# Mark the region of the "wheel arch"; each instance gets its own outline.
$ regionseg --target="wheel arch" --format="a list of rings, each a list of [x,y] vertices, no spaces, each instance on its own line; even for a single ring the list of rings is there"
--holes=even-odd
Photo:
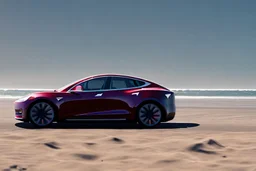
[[[55,115],[55,119],[53,120],[57,121],[58,119],[58,108],[55,104],[55,103],[48,99],[42,98],[38,98],[40,99],[37,99],[30,104],[27,109],[27,116],[28,120],[30,120],[30,116],[29,113],[31,109],[33,106],[34,105],[39,102],[45,102],[49,104],[53,107]]]
[[[162,115],[162,116],[161,120],[164,121],[167,113],[163,105],[156,99],[147,99],[145,100],[140,103],[139,104],[136,108],[136,118],[138,114],[138,110],[141,109],[139,108],[145,104],[150,103],[152,103],[156,105],[160,108]]]

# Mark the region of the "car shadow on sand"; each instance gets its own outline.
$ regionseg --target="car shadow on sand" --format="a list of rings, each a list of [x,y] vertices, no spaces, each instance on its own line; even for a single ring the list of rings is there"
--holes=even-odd
[[[126,122],[64,122],[62,123],[54,123],[49,126],[49,127],[43,129],[144,129],[138,125],[138,124]],[[151,129],[176,129],[191,128],[200,126],[200,124],[196,123],[176,123],[169,122],[165,123],[162,123],[158,126]],[[39,129],[33,125],[34,124],[23,122],[19,122],[21,123],[16,123],[15,126],[20,128],[27,129]]]

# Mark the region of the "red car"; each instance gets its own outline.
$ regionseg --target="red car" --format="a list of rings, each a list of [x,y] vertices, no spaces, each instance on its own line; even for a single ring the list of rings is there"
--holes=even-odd
[[[15,119],[26,122],[30,122],[39,127],[48,127],[52,122],[86,120],[123,120],[134,121],[145,127],[153,127],[159,124],[173,119],[176,111],[174,93],[166,88],[152,82],[139,78],[122,75],[107,74],[88,77],[66,86],[63,88],[49,92],[42,92],[34,93],[15,101]]]

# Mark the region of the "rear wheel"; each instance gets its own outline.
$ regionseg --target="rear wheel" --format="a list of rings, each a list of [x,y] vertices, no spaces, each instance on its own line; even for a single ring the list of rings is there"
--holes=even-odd
[[[55,113],[53,108],[49,103],[45,102],[39,102],[35,104],[34,104],[31,108],[29,112],[30,121],[36,126],[39,127],[46,127],[50,125],[53,121],[55,117]]]
[[[139,124],[143,126],[143,127],[147,127],[149,128],[154,127],[159,124],[160,124],[162,116],[162,112],[160,108],[156,104],[152,103],[146,103],[139,108],[138,113],[138,120]]]

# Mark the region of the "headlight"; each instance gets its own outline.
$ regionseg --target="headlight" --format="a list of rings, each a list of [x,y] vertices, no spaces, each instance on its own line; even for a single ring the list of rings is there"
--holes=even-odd
[[[28,96],[25,96],[15,101],[18,102],[23,102],[29,99],[31,99],[35,98],[30,95],[26,95]]]

